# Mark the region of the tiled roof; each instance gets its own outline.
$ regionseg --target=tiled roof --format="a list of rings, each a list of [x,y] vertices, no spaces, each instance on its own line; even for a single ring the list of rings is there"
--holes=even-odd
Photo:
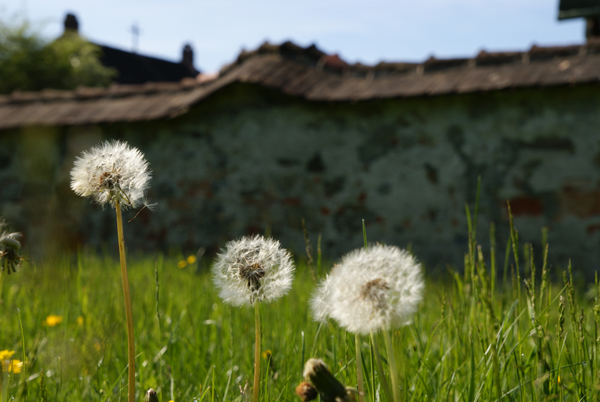
[[[338,102],[422,96],[431,96],[526,88],[600,83],[600,43],[589,43],[585,45],[556,47],[533,47],[527,52],[480,52],[475,58],[453,59],[429,59],[422,63],[380,63],[374,66],[346,63],[336,55],[325,54],[312,45],[306,49],[287,42],[281,45],[265,44],[252,52],[242,52],[234,63],[224,67],[216,77],[200,76],[196,79],[188,78],[176,83],[149,83],[141,85],[114,85],[109,88],[82,88],[72,91],[46,90],[34,93],[18,92],[0,98],[0,130],[28,125],[69,125],[150,120],[172,117],[185,113],[190,107],[221,88],[236,82],[251,83],[278,90],[286,94],[312,101]]]
[[[176,82],[187,77],[195,77],[199,72],[181,63],[169,61],[126,51],[104,45],[96,44],[101,50],[101,55],[100,60],[104,66],[113,68],[117,70],[118,74],[114,81],[120,84],[142,84],[148,82]]]

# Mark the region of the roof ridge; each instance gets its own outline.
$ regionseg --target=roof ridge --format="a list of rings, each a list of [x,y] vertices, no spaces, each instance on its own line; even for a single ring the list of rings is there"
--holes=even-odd
[[[512,66],[525,66],[539,62],[545,62],[568,57],[581,57],[600,54],[600,41],[589,41],[582,45],[550,46],[543,47],[536,45],[525,51],[501,51],[491,52],[483,49],[472,58],[437,58],[433,56],[422,62],[380,62],[371,66],[360,63],[348,64],[336,54],[328,54],[320,50],[313,44],[304,48],[288,41],[278,45],[266,42],[253,51],[242,51],[234,62],[222,68],[219,74],[202,74],[194,78],[185,78],[178,82],[151,82],[143,84],[112,84],[109,88],[87,87],[80,87],[73,90],[60,90],[46,89],[34,92],[16,91],[8,95],[0,95],[0,104],[14,103],[43,102],[57,100],[84,100],[100,98],[116,98],[137,95],[186,91],[198,87],[206,86],[225,76],[251,59],[268,56],[274,56],[297,63],[315,71],[322,71],[330,74],[369,80],[382,77],[407,76],[414,74],[418,76],[425,76],[431,73],[440,73],[455,70],[470,71],[474,68]],[[224,80],[236,79],[234,75]]]
[[[532,45],[530,49],[523,51],[489,51],[482,49],[474,57],[450,58],[437,58],[433,55],[421,62],[383,61],[373,65],[366,65],[359,62],[352,64],[347,63],[336,54],[328,54],[318,49],[314,43],[305,48],[288,41],[278,45],[272,44],[266,41],[256,49],[250,51],[242,50],[235,61],[223,67],[220,71],[220,75],[225,75],[235,68],[250,59],[267,55],[277,55],[285,59],[303,63],[318,69],[334,73],[372,78],[383,75],[403,74],[412,73],[423,74],[463,67],[470,68],[516,64],[527,64],[538,61],[544,61],[556,57],[580,56],[600,53],[600,41],[589,41],[585,44],[554,46],[544,46]]]

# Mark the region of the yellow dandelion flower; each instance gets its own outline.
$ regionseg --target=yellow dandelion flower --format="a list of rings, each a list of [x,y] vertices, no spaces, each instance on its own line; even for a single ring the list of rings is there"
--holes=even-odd
[[[263,359],[267,359],[267,358],[271,357],[272,353],[271,350],[266,350],[262,352],[262,355]]]
[[[95,342],[93,346],[96,351],[100,351],[102,350],[102,346],[99,342]]]
[[[23,365],[23,362],[22,362],[18,360],[12,360],[10,365],[8,367],[8,372],[11,372],[15,374],[21,373]]]
[[[177,266],[181,269],[186,267],[187,266],[187,262],[186,260],[182,260],[178,262]]]
[[[0,352],[0,361],[2,361],[10,359],[15,353],[15,351],[3,350],[1,351]]]
[[[13,360],[7,359],[1,361],[1,365],[2,371],[7,372],[12,372],[16,374],[20,373],[22,370],[23,363],[19,360]]]
[[[188,264],[192,264],[196,262],[196,257],[193,255],[191,255],[187,257],[187,262]]]
[[[83,316],[79,316],[78,318],[77,316],[77,323],[79,326],[83,326],[84,324],[84,318]]]
[[[557,381],[559,385],[561,382],[561,376],[559,375]]]
[[[44,324],[50,327],[51,327],[55,326],[59,324],[63,321],[63,317],[62,316],[54,315],[49,315],[44,322]]]

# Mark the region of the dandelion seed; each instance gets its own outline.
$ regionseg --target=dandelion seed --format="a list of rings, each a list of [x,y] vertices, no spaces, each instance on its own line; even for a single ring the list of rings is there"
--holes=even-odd
[[[237,306],[246,305],[251,305],[256,301],[268,303],[286,294],[292,286],[294,267],[290,253],[281,247],[278,241],[260,236],[243,237],[243,238],[229,242],[223,251],[218,255],[217,260],[213,267],[213,279],[215,284],[220,291],[220,297],[226,302]]]
[[[356,250],[344,256],[341,262],[325,281],[323,295],[317,296],[324,301],[315,304],[328,306],[322,308],[325,312],[320,314],[329,314],[343,327],[352,332],[364,335],[382,330],[394,329],[409,323],[421,300],[424,287],[421,266],[409,253],[392,246],[377,245],[368,248]]]
[[[82,156],[77,158],[71,171],[71,189],[78,195],[85,197],[90,197],[99,204],[103,206],[108,203],[114,207],[118,201],[123,207],[135,208],[141,205],[147,205],[144,192],[148,189],[151,176],[148,164],[140,150],[120,141],[113,141],[103,143],[87,152],[83,152]]]

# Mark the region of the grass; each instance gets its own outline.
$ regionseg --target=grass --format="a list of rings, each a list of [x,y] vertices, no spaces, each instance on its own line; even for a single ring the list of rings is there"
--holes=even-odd
[[[545,256],[534,256],[531,247],[519,244],[516,230],[506,250],[482,250],[473,239],[466,251],[464,271],[449,270],[447,278],[428,278],[424,301],[412,324],[392,333],[404,401],[592,401],[600,399],[600,359],[599,355],[600,315],[597,283],[587,289],[574,285],[568,269],[563,282],[550,284]],[[4,277],[3,303],[0,307],[0,350],[16,350],[13,359],[26,361],[22,373],[4,373],[4,390],[17,401],[125,401],[127,397],[127,341],[119,261],[84,251],[78,255],[44,259],[36,264],[27,264],[17,273]],[[157,389],[160,401],[239,401],[252,399],[254,309],[236,308],[222,303],[213,287],[207,261],[177,268],[182,256],[130,256],[129,264],[136,346],[136,398],[141,401],[147,388]],[[321,325],[312,321],[307,305],[315,284],[315,271],[300,261],[292,292],[274,303],[261,306],[263,355],[260,397],[262,401],[295,401],[294,389],[302,380],[303,363],[310,357],[322,358],[341,382],[356,388],[355,337],[331,323]],[[366,401],[385,400],[370,336],[360,338]],[[53,326],[49,315],[61,316],[63,321]],[[386,377],[390,365],[382,355]],[[383,335],[377,334],[380,346],[384,341]]]

